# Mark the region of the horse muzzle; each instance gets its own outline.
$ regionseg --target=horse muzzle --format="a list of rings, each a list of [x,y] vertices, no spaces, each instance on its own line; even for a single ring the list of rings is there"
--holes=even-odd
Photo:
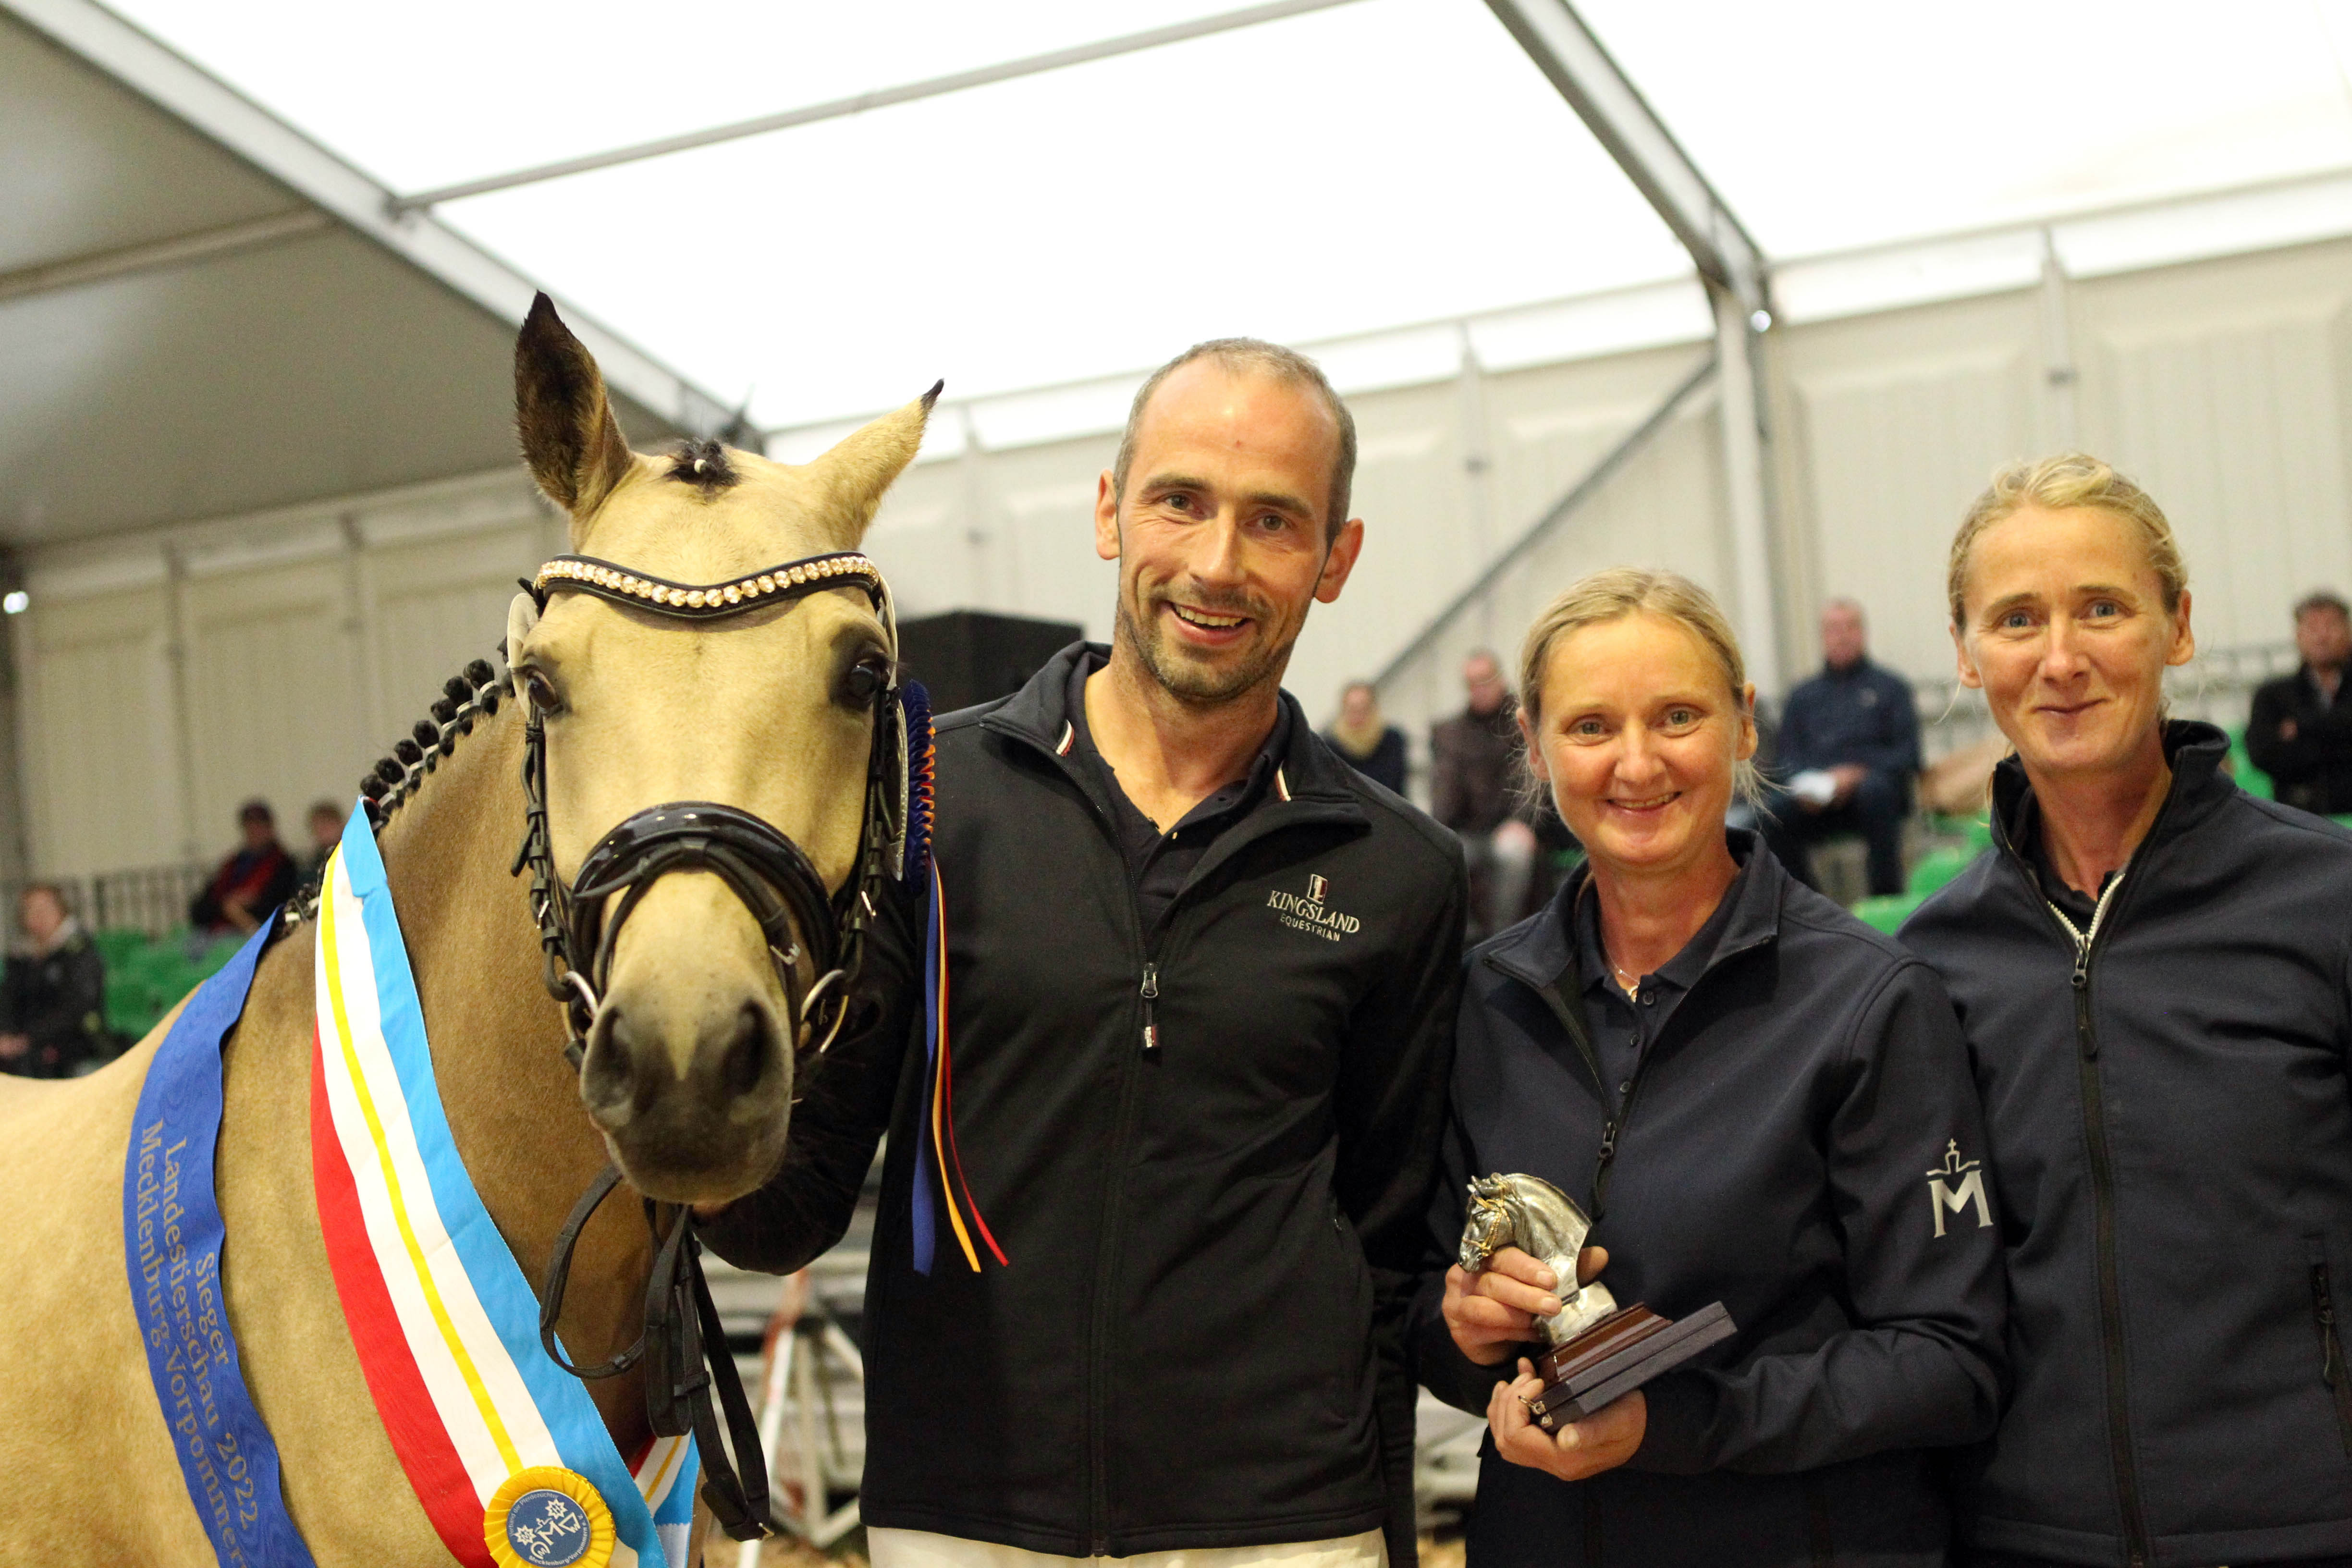
[[[616,942],[607,986],[590,1028],[581,1078],[582,1098],[632,1185],[646,1195],[665,1202],[720,1202],[759,1186],[781,1162],[788,1130],[794,1071],[788,1005],[761,931],[720,878],[688,873],[668,877],[649,889]]]

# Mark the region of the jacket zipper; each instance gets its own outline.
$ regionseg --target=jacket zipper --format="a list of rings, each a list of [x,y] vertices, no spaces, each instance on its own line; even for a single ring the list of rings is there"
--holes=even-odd
[[[1583,1019],[1552,984],[1538,987],[1539,993],[1562,1025],[1593,1078],[1604,1108],[1604,1119],[1591,1194],[1588,1217],[1596,1227],[1605,1213],[1606,1194],[1620,1135],[1630,1115],[1650,1053],[1646,1048],[1639,1052],[1625,1096],[1610,1110],[1611,1093]]]
[[[2324,1262],[2314,1264],[2310,1270],[2315,1322],[2322,1342],[2323,1353],[2322,1380],[2331,1393],[2347,1457],[2352,1457],[2352,1369],[2347,1369],[2334,1311],[2329,1266]]]
[[[2112,1464],[2124,1520],[2130,1568],[2146,1568],[2150,1553],[2130,1436],[2119,1274],[2116,1240],[2115,1186],[2098,1063],[2098,1047],[2089,997],[2090,967],[2097,937],[2125,879],[2119,872],[2101,893],[2087,929],[2080,930],[2045,896],[2042,903],[2074,944],[2075,955],[2070,977],[2078,1050],[2078,1077],[2095,1205],[2095,1236]]]
[[[1124,1182],[1121,1177],[1133,1131],[1141,1066],[1157,1058],[1161,1046],[1155,1016],[1160,984],[1156,942],[1208,865],[1205,859],[1177,894],[1154,931],[1146,931],[1130,886],[1128,904],[1139,963],[1140,1051],[1123,1056],[1119,1100],[1100,1211],[1100,1233],[1088,1329],[1087,1433],[1089,1465],[1088,1506],[1089,1555],[1102,1557],[1110,1555],[1106,1398],[1112,1287],[1117,1270]],[[1106,836],[1125,879],[1125,857],[1113,823],[1075,768],[1051,746],[1023,731],[1003,731],[1045,754],[1076,788]]]
[[[1234,824],[1213,852],[1194,869],[1152,931],[1146,931],[1130,886],[1129,906],[1139,966],[1139,992],[1141,1003],[1141,1050],[1123,1056],[1119,1102],[1100,1210],[1100,1235],[1088,1331],[1087,1435],[1089,1460],[1088,1539],[1092,1556],[1109,1555],[1108,1451],[1105,1413],[1111,1289],[1117,1268],[1124,1181],[1119,1179],[1133,1134],[1140,1068],[1157,1058],[1161,1047],[1155,1016],[1160,984],[1157,941],[1208,869],[1272,828],[1229,844],[1226,839],[1245,832],[1249,817]],[[1114,823],[1077,770],[1046,740],[1013,726],[991,726],[1043,754],[1076,787],[1109,842],[1124,879],[1125,859]],[[1315,819],[1292,804],[1289,813],[1302,822]]]

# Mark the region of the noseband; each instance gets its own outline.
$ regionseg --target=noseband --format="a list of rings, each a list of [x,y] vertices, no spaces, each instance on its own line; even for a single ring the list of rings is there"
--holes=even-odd
[[[619,931],[659,878],[679,871],[710,872],[725,882],[758,923],[792,1016],[794,1056],[824,1050],[841,1030],[885,880],[907,874],[910,701],[928,745],[928,708],[918,689],[898,682],[897,626],[886,581],[863,553],[839,552],[804,558],[715,585],[688,585],[643,575],[594,557],[558,556],[525,585],[543,611],[550,595],[575,591],[677,620],[713,621],[841,586],[864,590],[884,625],[892,673],[877,708],[856,867],[838,894],[829,893],[807,853],[788,836],[751,813],[712,802],[673,802],[627,816],[590,850],[569,886],[555,870],[548,816],[544,716],[527,693],[523,780],[527,826],[512,871],[530,870],[530,904],[541,931],[546,989],[564,1009],[567,1059],[579,1071],[607,984]],[[579,1200],[556,1239],[541,1300],[541,1345],[561,1368],[586,1380],[613,1376],[644,1363],[648,1423],[658,1436],[694,1435],[707,1479],[703,1498],[730,1538],[755,1541],[771,1530],[766,1455],[700,1269],[690,1207],[679,1205],[665,1225],[651,1199],[643,1205],[656,1248],[645,1298],[644,1331],[632,1346],[595,1367],[574,1365],[555,1337],[573,1251],[583,1226],[621,1179],[609,1165]],[[722,1447],[712,1396],[725,1410],[728,1443]]]
[[[708,871],[721,878],[758,921],[792,1016],[795,1052],[825,1049],[841,1029],[883,882],[902,874],[906,842],[908,747],[903,688],[897,682],[897,628],[887,584],[870,559],[857,552],[806,557],[717,585],[689,586],[638,574],[593,557],[561,556],[547,563],[528,586],[542,606],[555,592],[580,592],[675,619],[709,622],[836,587],[862,588],[883,621],[894,674],[877,709],[856,870],[837,895],[829,893],[805,851],[786,835],[751,813],[711,802],[674,802],[642,810],[615,826],[589,853],[568,887],[555,871],[547,809],[544,716],[534,703],[528,706],[523,773],[527,829],[513,868],[531,874],[531,907],[540,926],[545,988],[565,1009],[568,1058],[579,1068],[609,975],[619,931],[657,879],[676,871]]]

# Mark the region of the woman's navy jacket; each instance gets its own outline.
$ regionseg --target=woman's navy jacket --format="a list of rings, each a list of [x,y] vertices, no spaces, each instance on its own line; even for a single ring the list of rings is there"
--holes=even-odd
[[[1949,1529],[1928,1449],[1977,1441],[1992,1431],[2000,1397],[2004,1294],[1977,1092],[1949,1002],[1928,967],[1792,879],[1748,833],[1731,834],[1742,867],[1711,961],[1648,1047],[1622,1100],[1591,1057],[1570,912],[1585,879],[1580,873],[1544,911],[1472,952],[1460,1017],[1444,1185],[1433,1207],[1433,1239],[1450,1256],[1460,1234],[1465,1184],[1473,1173],[1528,1173],[1552,1182],[1598,1217],[1591,1240],[1611,1252],[1604,1279],[1617,1299],[1678,1318],[1721,1300],[1739,1327],[1735,1337],[1648,1386],[1648,1435],[1628,1465],[1572,1485],[1499,1459],[1487,1440],[1469,1543],[1473,1564],[1776,1565],[1828,1563],[1941,1565]],[[1417,1297],[1412,1337],[1421,1381],[1450,1404],[1483,1414],[1498,1370],[1473,1365],[1453,1346],[1438,1311],[1443,1279],[1431,1278]]]
[[[2084,1563],[2210,1564],[2352,1555],[2352,1384],[2336,1317],[2352,1275],[2352,1106],[2345,1064],[2352,1018],[2352,836],[2320,818],[2245,795],[2220,769],[2227,740],[2209,724],[2168,726],[2173,781],[2160,814],[2109,897],[2086,959],[2040,895],[2029,847],[2039,828],[2029,784],[2014,760],[1996,772],[1995,847],[1913,917],[1902,938],[1945,975],[1971,1045],[1987,1111],[2012,1293],[2010,1341],[2015,1394],[1963,1498],[1962,1531],[1988,1548]]]

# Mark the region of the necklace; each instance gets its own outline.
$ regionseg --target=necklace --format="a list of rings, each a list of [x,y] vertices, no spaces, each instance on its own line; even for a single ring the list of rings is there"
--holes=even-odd
[[[1617,984],[1630,997],[1638,992],[1640,977],[1617,963],[1612,955],[1609,960]]]

